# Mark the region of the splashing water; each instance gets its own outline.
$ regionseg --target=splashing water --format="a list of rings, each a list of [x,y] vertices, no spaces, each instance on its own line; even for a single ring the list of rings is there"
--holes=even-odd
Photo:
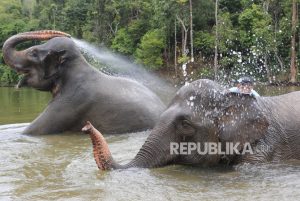
[[[107,48],[103,47],[98,47],[82,40],[72,38],[76,44],[88,59],[92,59],[93,62],[99,62],[101,66],[100,69],[102,72],[116,76],[123,77],[127,77],[135,80],[141,83],[149,88],[162,97],[164,101],[168,102],[169,100],[175,92],[175,88],[170,84],[165,81],[152,73],[146,70],[143,66],[136,64],[132,62],[126,57],[122,55],[113,52]]]

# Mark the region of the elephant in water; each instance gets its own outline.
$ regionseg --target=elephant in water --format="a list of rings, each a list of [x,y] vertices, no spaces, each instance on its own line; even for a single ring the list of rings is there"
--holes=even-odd
[[[132,161],[125,165],[120,165],[113,160],[107,144],[101,133],[94,128],[89,121],[81,131],[89,134],[93,142],[94,156],[99,169],[103,170],[135,167],[150,168],[164,166],[170,164],[183,164],[190,165],[211,166],[219,164],[232,165],[245,162],[250,163],[276,161],[294,159],[300,159],[300,92],[293,92],[288,94],[272,97],[259,97],[255,98],[246,94],[238,94],[230,93],[218,84],[210,80],[197,80],[183,87],[178,91],[166,110],[162,114],[159,121],[151,132],[144,144]],[[213,151],[205,151],[205,145],[211,143],[217,145],[217,152]],[[226,149],[232,147],[234,149]]]
[[[100,72],[88,64],[78,48],[68,34],[58,31],[46,30],[18,34],[9,38],[3,45],[3,56],[6,63],[17,72],[24,75],[22,80],[18,83],[19,87],[24,86],[28,86],[38,90],[51,92],[53,96],[47,107],[24,131],[25,134],[44,134],[57,133],[67,131],[79,131],[86,121],[90,119],[94,120],[95,127],[106,133],[121,133],[145,130],[152,128],[165,108],[165,106],[157,95],[141,84],[129,79],[117,77],[109,76]],[[22,51],[18,51],[14,48],[20,43],[29,40],[48,40],[46,43],[34,46]]]

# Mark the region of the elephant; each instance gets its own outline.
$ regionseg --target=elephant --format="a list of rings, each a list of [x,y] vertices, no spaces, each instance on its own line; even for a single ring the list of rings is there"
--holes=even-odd
[[[80,132],[82,127],[88,119],[94,119],[95,127],[101,130],[107,134],[119,134],[140,131],[152,128],[158,120],[160,115],[165,110],[165,105],[155,93],[143,85],[131,79],[112,76],[104,74],[89,64],[83,56],[79,49],[69,35],[63,32],[51,30],[44,30],[21,33],[13,36],[6,40],[3,46],[3,57],[6,63],[19,74],[24,74],[18,85],[19,87],[26,86],[42,91],[46,91],[52,93],[52,98],[44,111],[24,130],[23,134],[46,134],[59,133],[67,131],[76,131]],[[16,46],[22,42],[31,40],[46,41],[46,42],[21,51],[16,50]]]
[[[248,163],[254,164],[264,162],[276,162],[288,160],[300,160],[300,92],[294,92],[287,94],[271,97],[254,97],[248,94],[237,94],[230,92],[219,84],[211,80],[205,79],[200,79],[180,88],[167,108],[162,114],[141,148],[134,158],[128,163],[123,165],[119,164],[113,159],[105,139],[98,130],[94,128],[89,121],[82,129],[84,133],[89,134],[93,144],[94,157],[99,169],[104,170],[129,168],[133,167],[142,168],[152,168],[165,166],[171,164],[187,165],[207,167],[218,166],[231,166],[239,164]],[[218,152],[214,152],[204,151],[203,147],[207,143],[214,143],[218,145]],[[182,146],[178,149],[174,151],[174,145],[184,145],[190,143],[196,144],[197,149],[193,146]],[[227,152],[227,148],[230,144],[234,144],[233,149],[239,152]],[[244,153],[245,144],[247,149]],[[191,149],[186,152],[187,147]],[[200,153],[198,147],[200,146]]]

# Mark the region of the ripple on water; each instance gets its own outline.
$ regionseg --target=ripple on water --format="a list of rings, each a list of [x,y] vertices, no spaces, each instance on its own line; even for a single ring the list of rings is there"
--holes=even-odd
[[[295,200],[300,199],[300,165],[298,161],[278,164],[242,165],[231,168],[218,167],[214,168],[204,168],[173,165],[162,168],[152,169],[139,169],[117,170],[104,172],[98,171],[92,155],[92,149],[90,140],[88,136],[75,133],[70,133],[62,135],[30,136],[20,134],[27,124],[0,126],[0,200],[251,200],[255,199],[262,200]],[[106,136],[112,153],[117,161],[125,163],[132,159],[148,136],[149,132],[141,132],[116,136],[112,135]]]

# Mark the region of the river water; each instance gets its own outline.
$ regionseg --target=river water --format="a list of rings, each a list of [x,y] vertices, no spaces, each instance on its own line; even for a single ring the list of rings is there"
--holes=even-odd
[[[0,88],[0,200],[105,200],[218,200],[300,200],[300,161],[293,161],[277,164],[243,165],[230,168],[218,167],[212,169],[174,165],[156,169],[132,169],[101,172],[97,168],[92,155],[91,144],[89,137],[79,133],[69,133],[57,135],[31,136],[21,135],[22,130],[44,109],[50,99],[50,94],[29,89]],[[113,155],[118,162],[124,163],[129,161],[136,154],[150,132],[131,133],[122,135],[105,135]],[[280,88],[258,87],[258,91],[262,94],[276,95],[299,89],[300,88]]]

